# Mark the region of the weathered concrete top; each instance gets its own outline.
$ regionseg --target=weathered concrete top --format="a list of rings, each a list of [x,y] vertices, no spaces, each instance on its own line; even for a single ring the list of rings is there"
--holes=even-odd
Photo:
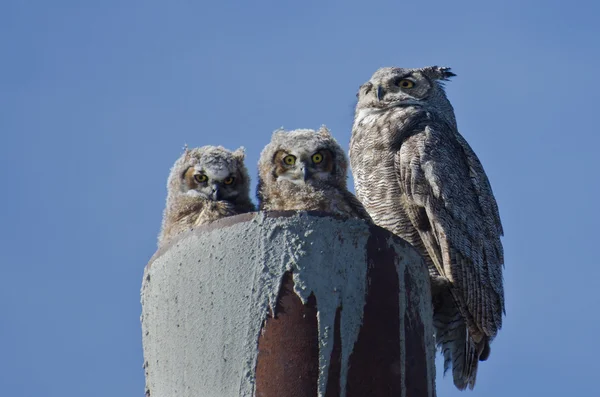
[[[155,254],[146,268],[142,288],[142,322],[147,394],[156,397],[201,396],[221,397],[258,396],[326,396],[398,396],[433,397],[435,373],[433,332],[428,272],[420,257],[408,244],[384,230],[359,220],[334,218],[317,213],[249,213],[226,218],[185,233]]]

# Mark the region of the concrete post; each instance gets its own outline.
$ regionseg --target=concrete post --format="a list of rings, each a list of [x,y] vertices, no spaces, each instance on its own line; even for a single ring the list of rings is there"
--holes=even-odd
[[[364,221],[339,219],[320,213],[279,212],[246,214],[223,219],[189,232],[155,254],[146,268],[142,286],[142,324],[147,396],[156,397],[391,397],[435,397],[434,343],[428,272],[419,255],[408,244],[379,227],[367,225]]]

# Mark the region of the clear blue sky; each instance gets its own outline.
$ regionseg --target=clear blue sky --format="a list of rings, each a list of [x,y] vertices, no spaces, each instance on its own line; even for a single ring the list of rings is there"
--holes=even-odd
[[[179,1],[4,1],[0,5],[0,174],[4,187],[0,202],[0,396],[121,397],[144,395],[139,296],[143,267],[154,251],[166,194],[166,178],[184,143],[194,146],[218,143],[232,149],[244,145],[254,182],[258,155],[275,128],[315,128],[324,123],[347,149],[357,88],[380,66],[451,66],[458,76],[446,86],[455,107],[459,128],[482,160],[498,200],[505,229],[507,317],[487,363],[482,363],[475,392],[455,392],[450,376],[438,379],[438,396],[597,396],[600,261],[598,257],[599,148],[600,86],[597,72],[600,64],[600,6],[592,1],[404,2],[397,1],[207,2]]]

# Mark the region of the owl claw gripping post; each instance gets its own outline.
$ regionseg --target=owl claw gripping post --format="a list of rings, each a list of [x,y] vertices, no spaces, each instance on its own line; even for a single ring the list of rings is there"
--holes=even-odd
[[[360,202],[347,189],[347,161],[344,151],[324,126],[317,131],[306,129],[301,129],[288,132],[281,129],[274,132],[271,141],[262,151],[259,162],[259,183],[257,189],[260,210],[270,211],[285,210],[323,211],[348,217],[371,220]]]
[[[452,367],[454,383],[461,390],[475,385],[478,362],[487,359],[490,352],[489,345],[501,327],[504,304],[502,269],[504,261],[500,237],[503,233],[497,205],[489,181],[479,160],[465,139],[459,134],[452,106],[445,95],[442,82],[455,75],[447,68],[434,66],[419,69],[381,68],[359,89],[349,154],[357,195],[375,222],[411,243],[423,256],[431,273],[436,342],[443,352],[445,369]]]
[[[250,180],[244,162],[244,149],[240,148],[233,152],[219,146],[206,146],[198,148],[187,149],[175,163],[168,178],[168,193],[161,231],[158,242],[159,247],[163,246],[173,237],[183,231],[228,216],[254,211],[255,207],[251,201],[249,195]]]

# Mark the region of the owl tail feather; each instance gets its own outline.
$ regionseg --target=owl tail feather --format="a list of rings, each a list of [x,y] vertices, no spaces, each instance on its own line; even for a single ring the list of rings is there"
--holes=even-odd
[[[467,388],[473,389],[475,385],[479,359],[484,353],[487,340],[480,346],[476,346],[474,342],[469,334],[467,326],[460,312],[456,306],[451,296],[438,296],[434,300],[434,322],[436,342],[437,347],[441,350],[444,357],[444,375],[448,369],[452,368],[453,380],[455,385],[459,390],[463,390]]]

